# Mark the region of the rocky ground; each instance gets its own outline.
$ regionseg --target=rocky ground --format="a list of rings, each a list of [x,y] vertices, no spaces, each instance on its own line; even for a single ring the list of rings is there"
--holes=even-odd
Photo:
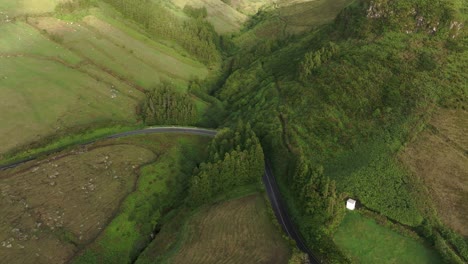
[[[0,172],[0,253],[3,263],[62,263],[70,259],[78,250],[92,241],[113,217],[123,198],[134,189],[140,166],[155,159],[153,152],[141,147],[122,144],[78,149],[68,152],[63,152],[44,160],[29,162],[15,169]]]

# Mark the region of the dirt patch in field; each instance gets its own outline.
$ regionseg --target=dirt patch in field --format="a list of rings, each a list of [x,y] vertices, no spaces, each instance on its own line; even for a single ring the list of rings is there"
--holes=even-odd
[[[61,34],[76,32],[76,28],[75,30],[71,25],[75,24],[72,22],[63,21],[52,17],[32,17],[27,20],[31,25],[33,25],[50,34],[52,34],[63,35]]]
[[[434,201],[439,215],[443,222],[464,236],[468,236],[468,154],[468,112],[460,110],[449,110],[441,109],[432,119],[428,129],[422,133],[417,140],[409,145],[400,157],[401,161],[410,168],[413,174],[421,178],[426,184],[430,191],[432,200]]]
[[[0,171],[0,254],[2,258],[1,263],[63,263],[70,259],[81,247],[91,242],[110,221],[118,208],[122,199],[134,189],[139,167],[155,158],[153,152],[141,147],[129,145],[100,146],[91,150],[85,148],[55,155],[47,160],[29,162],[13,170]]]

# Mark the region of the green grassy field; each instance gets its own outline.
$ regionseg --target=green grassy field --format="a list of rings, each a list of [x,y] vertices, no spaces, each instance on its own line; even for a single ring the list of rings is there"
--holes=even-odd
[[[421,244],[421,243],[412,239],[401,235],[385,227],[379,225],[372,219],[366,218],[355,212],[348,212],[334,236],[334,240],[343,251],[357,263],[367,263],[371,264],[378,263],[396,263],[401,264],[406,263],[410,264],[425,263],[440,263],[442,262],[437,253]]]
[[[100,235],[95,242],[85,249],[83,254],[74,259],[72,263],[118,263],[130,261],[136,257],[142,248],[148,241],[161,215],[167,210],[179,202],[186,183],[186,179],[191,173],[196,164],[202,160],[206,154],[204,147],[211,138],[186,135],[175,136],[171,135],[152,135],[150,136],[139,136],[112,140],[112,144],[127,144],[146,147],[155,153],[157,161],[142,168],[138,180],[135,191],[128,196],[120,207],[120,211]]]
[[[0,111],[2,115],[2,125],[0,129],[2,136],[0,140],[0,153],[19,147],[30,142],[39,140],[46,135],[57,133],[66,128],[76,126],[105,121],[135,122],[133,110],[137,102],[135,99],[120,95],[113,91],[111,87],[93,78],[86,74],[54,61],[44,60],[26,56],[22,57],[9,57],[0,58],[0,76],[4,77],[0,81]]]
[[[174,49],[167,43],[160,43],[151,39],[135,26],[126,22],[111,8],[104,10],[94,8],[56,17],[51,13],[58,1],[20,1],[13,3],[0,2],[0,20],[5,15],[33,14],[37,16],[0,23],[0,111],[3,117],[0,129],[0,155],[23,148],[32,143],[39,142],[45,138],[72,129],[100,124],[115,124],[136,125],[137,117],[135,111],[136,104],[143,99],[143,90],[152,88],[162,80],[174,83],[176,88],[183,92],[187,90],[187,81],[194,77],[203,78],[208,74],[208,69],[202,64],[192,59],[179,49]],[[199,115],[201,116],[208,104],[193,96]]]
[[[53,12],[56,5],[62,0],[18,0],[12,1],[6,0],[2,0],[0,3],[0,11],[1,11],[7,14],[11,17],[27,14],[37,14],[49,12]]]
[[[276,263],[280,264],[287,263],[290,253],[286,241],[281,237],[278,227],[273,225],[267,211],[266,202],[262,196],[258,194],[243,195],[243,197],[230,200],[203,207],[191,214],[183,210],[176,212],[172,218],[168,219],[155,239],[140,257],[136,263],[140,264],[151,263],[198,263],[202,264],[219,263]]]

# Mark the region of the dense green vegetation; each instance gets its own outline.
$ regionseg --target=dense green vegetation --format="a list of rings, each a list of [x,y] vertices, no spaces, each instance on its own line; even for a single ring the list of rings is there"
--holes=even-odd
[[[146,91],[145,94],[146,96],[144,101],[138,106],[136,111],[144,123],[148,125],[162,124],[183,125],[192,124],[196,123],[198,115],[197,114],[197,110],[192,98],[187,94],[178,92],[174,86],[167,82],[163,82],[152,90]]]
[[[415,241],[402,239],[414,252],[398,249],[404,257],[414,253],[422,259],[439,259],[434,249],[446,263],[463,263],[468,261],[467,241],[443,225],[417,185],[395,157],[399,151],[421,131],[436,107],[466,109],[467,101],[468,57],[466,28],[467,8],[465,0],[400,0],[357,0],[345,8],[331,24],[313,28],[299,35],[291,35],[287,29],[287,21],[278,17],[276,11],[267,9],[257,12],[238,35],[219,37],[209,22],[207,9],[187,6],[181,10],[164,1],[136,0],[102,0],[114,8],[134,26],[133,35],[141,29],[161,46],[169,45],[184,56],[192,57],[214,69],[225,59],[220,71],[205,79],[205,69],[196,71],[183,63],[168,63],[154,51],[142,52],[140,43],[115,41],[123,35],[110,30],[84,43],[69,41],[68,36],[44,31],[47,42],[36,31],[34,37],[47,44],[36,45],[33,56],[5,60],[1,73],[10,77],[1,81],[12,87],[18,79],[29,80],[32,72],[42,73],[44,62],[36,57],[45,53],[49,58],[47,69],[66,74],[42,80],[44,87],[63,88],[63,78],[77,86],[104,86],[103,76],[117,78],[128,91],[127,85],[144,93],[143,99],[127,95],[125,111],[113,104],[92,101],[96,105],[104,106],[112,119],[129,121],[134,107],[141,121],[148,125],[160,124],[217,126],[224,127],[210,144],[206,160],[189,151],[187,155],[171,152],[162,157],[162,161],[143,168],[137,191],[126,199],[120,213],[93,245],[77,258],[78,263],[109,263],[134,261],[149,240],[149,236],[163,214],[186,201],[187,211],[208,204],[227,191],[259,182],[263,173],[264,155],[272,163],[290,212],[309,246],[322,259],[331,263],[346,263],[356,261],[353,257],[354,246],[368,246],[383,240],[398,241],[401,236],[355,214],[344,216],[343,200],[348,197],[356,198],[363,207],[411,232],[430,247],[424,248]],[[100,1],[78,0],[61,3],[56,10],[60,16],[99,5]],[[200,119],[199,108],[191,95],[177,91],[177,87],[186,86],[188,80],[188,91],[209,104],[206,115]],[[19,51],[14,31],[3,25],[1,29],[12,36],[4,43],[5,51],[13,53]],[[373,240],[366,237],[358,243],[346,233],[356,226],[377,237]],[[95,36],[93,32],[108,29],[107,25],[95,26],[96,20],[88,18],[89,32],[69,26],[84,36]],[[82,140],[71,137],[42,149],[21,153],[20,157]],[[12,97],[13,92],[35,94],[30,90],[12,89],[4,97]],[[165,74],[153,77],[153,63]],[[375,255],[360,256],[364,261],[375,262]],[[115,60],[112,56],[133,59],[130,63]],[[301,262],[301,254],[294,254],[291,263]],[[176,75],[178,79],[174,85],[164,81]],[[90,138],[110,132],[104,131],[85,136]],[[60,55],[56,55],[55,45],[62,45]],[[89,112],[92,117],[101,109],[96,107]],[[183,167],[181,159],[194,161]],[[179,68],[183,64],[197,74]],[[62,113],[63,102],[59,102],[57,112]],[[82,61],[95,63],[81,68]],[[97,77],[91,74],[94,68],[101,73]],[[43,95],[32,100],[47,101]],[[35,119],[43,121],[45,117],[37,115]],[[35,26],[45,26],[38,19]],[[78,15],[81,21],[86,12]],[[28,69],[24,73],[16,68]],[[11,119],[21,119],[12,114]]]
[[[206,153],[203,146],[209,139],[192,136],[184,136],[176,137],[165,135],[151,136],[140,136],[118,139],[117,143],[140,145],[147,147],[159,156],[156,161],[142,168],[136,188],[125,200],[121,206],[121,210],[94,243],[75,259],[73,263],[129,263],[135,260],[141,251],[151,240],[153,232],[161,217],[164,213],[181,204],[184,191],[187,185],[187,181],[193,168],[202,161]]]
[[[209,149],[209,157],[207,161],[203,163],[194,171],[194,175],[191,181],[189,193],[189,200],[192,205],[197,205],[209,202],[212,198],[221,193],[243,185],[259,182],[264,172],[264,156],[262,148],[255,134],[248,123],[244,125],[240,123],[233,129],[228,128],[220,131],[210,144]]]
[[[426,121],[436,106],[466,108],[467,91],[465,66],[468,62],[466,50],[466,35],[460,25],[466,18],[466,7],[459,1],[422,1],[357,1],[345,9],[332,24],[300,36],[290,37],[279,35],[265,52],[260,51],[265,42],[254,45],[232,57],[230,75],[222,86],[213,93],[227,104],[227,124],[240,118],[251,122],[281,182],[282,191],[287,197],[290,210],[310,246],[330,262],[347,261],[339,250],[329,238],[340,220],[339,214],[330,214],[333,197],[354,196],[365,206],[395,221],[415,228],[435,217],[421,200],[427,199],[416,191],[404,169],[394,157],[403,146],[423,129]],[[304,195],[296,188],[309,182],[297,176],[297,160],[305,160],[311,179],[321,179],[310,182],[318,204],[312,212],[305,210]],[[334,182],[326,178],[335,179],[337,192],[330,198],[321,191]],[[434,230],[441,230],[440,225],[431,220]],[[312,218],[315,223],[315,228],[308,228]],[[433,246],[442,247],[434,241]]]

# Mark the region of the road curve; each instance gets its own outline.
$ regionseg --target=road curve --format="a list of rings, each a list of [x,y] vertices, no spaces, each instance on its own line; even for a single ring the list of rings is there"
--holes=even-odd
[[[263,182],[273,210],[278,221],[281,225],[285,233],[291,238],[295,240],[298,248],[302,251],[308,254],[310,263],[316,264],[323,263],[318,260],[307,246],[299,232],[298,232],[289,215],[283,201],[275,178],[273,174],[269,163],[265,162],[265,173],[263,177]],[[149,128],[124,132],[108,136],[81,144],[82,145],[87,145],[93,143],[98,140],[106,139],[119,138],[135,135],[162,133],[178,133],[214,137],[217,133],[217,131],[208,129],[189,127],[149,127]],[[5,170],[13,168],[32,160],[34,160],[38,157],[32,157],[27,159],[6,165],[0,166],[0,170]]]

